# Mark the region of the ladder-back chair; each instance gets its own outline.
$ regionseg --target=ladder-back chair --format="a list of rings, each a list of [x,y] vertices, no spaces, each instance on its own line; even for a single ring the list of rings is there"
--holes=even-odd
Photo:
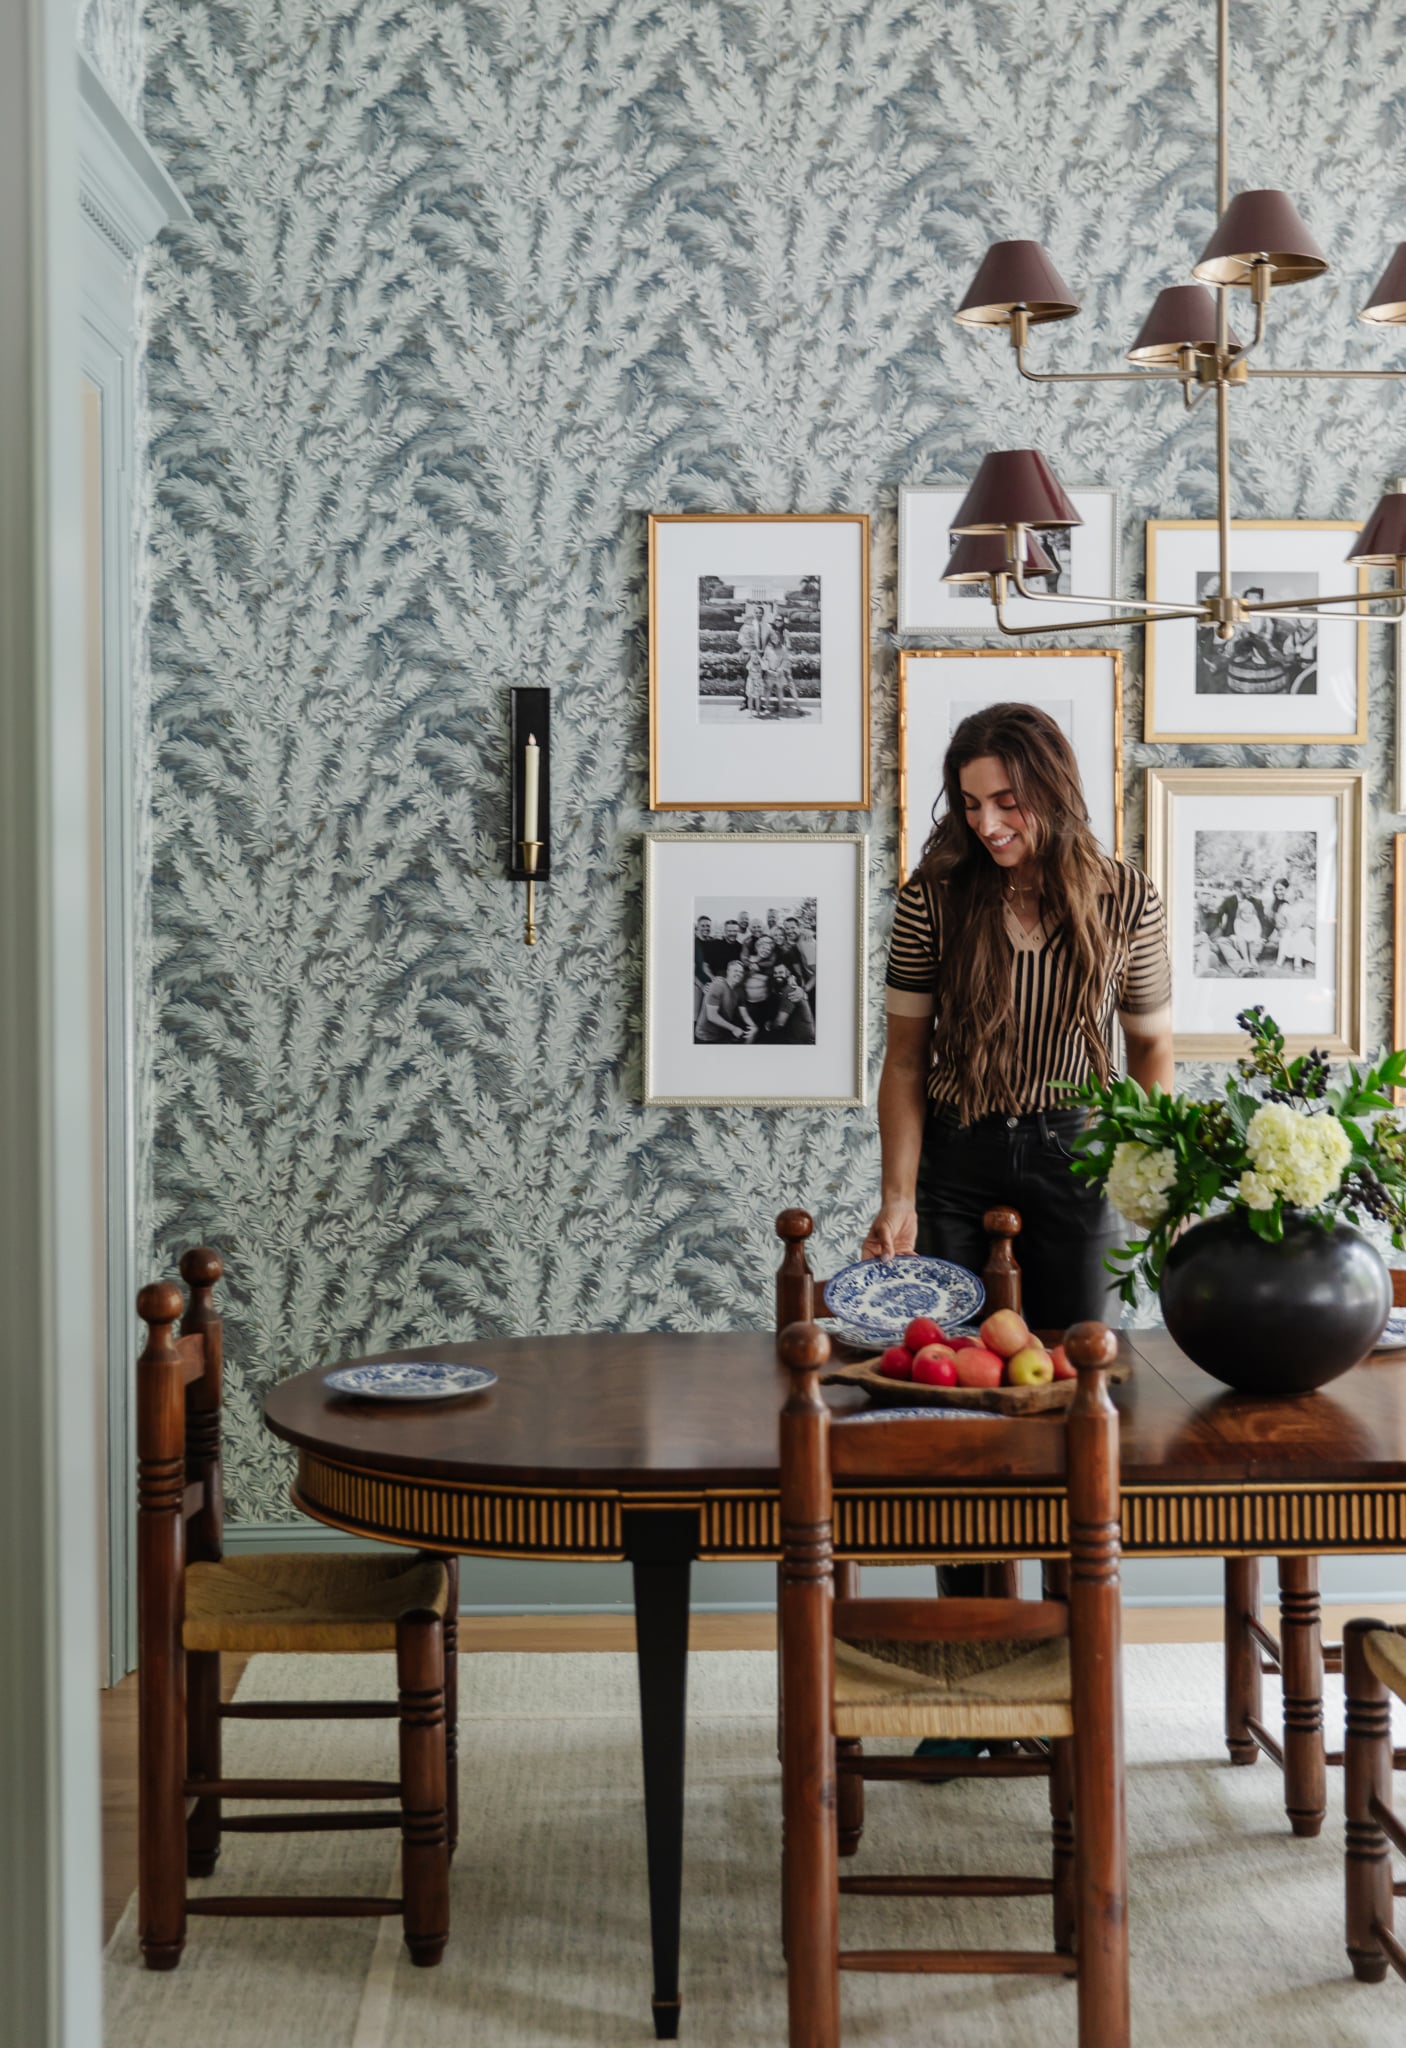
[[[818,1389],[830,1342],[813,1323],[783,1331],[779,1349],[792,1381],[781,1419],[783,1746],[783,1898],[791,2048],[836,2048],[840,2038],[839,1975],[842,1970],[1063,1975],[1077,1978],[1079,2048],[1127,2048],[1129,2037],[1125,1795],[1122,1736],[1118,1423],[1105,1383],[1118,1341],[1101,1323],[1075,1324],[1065,1341],[1080,1382],[1063,1427],[1070,1545],[1069,1599],[1027,1602],[1004,1599],[865,1600],[836,1597],[832,1536],[834,1483],[923,1478],[951,1467],[961,1421],[832,1416]],[[849,1773],[888,1775],[887,1759],[837,1759],[837,1740],[881,1736],[963,1738],[981,1734],[1048,1742],[1057,1760],[1050,1777],[1053,1847],[1051,1877],[839,1876],[836,1813],[840,1781]],[[839,1939],[840,1894],[913,1897],[1049,1896],[1053,1906],[1053,1947],[1043,1950],[842,1950]],[[1001,1427],[985,1420],[963,1455],[1000,1454]]]
[[[137,1366],[138,1508],[139,1940],[147,1967],[172,1970],[183,1955],[188,1915],[400,1915],[412,1961],[425,1967],[440,1961],[448,1934],[448,1866],[457,1814],[457,1561],[401,1552],[380,1555],[224,1554],[221,1452],[222,1326],[211,1292],[224,1271],[218,1253],[199,1247],[179,1262],[191,1296],[170,1282],[145,1287],[136,1302],[148,1336]],[[188,1879],[213,1873],[224,1833],[336,1831],[393,1827],[402,1831],[401,1897],[188,1895]],[[399,1775],[385,1780],[229,1778],[223,1774],[221,1724],[229,1719],[396,1719],[399,1724]],[[221,1702],[222,1653],[297,1652],[394,1652],[399,1694],[395,1702]],[[298,1802],[303,1811],[230,1817],[222,1812],[225,1800]],[[395,1801],[373,1812],[332,1811],[316,1802]]]

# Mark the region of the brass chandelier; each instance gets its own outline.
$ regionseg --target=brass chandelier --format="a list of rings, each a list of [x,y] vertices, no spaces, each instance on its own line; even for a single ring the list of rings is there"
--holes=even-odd
[[[1038,529],[1079,526],[1080,517],[1043,456],[1035,449],[992,451],[985,456],[950,528],[955,543],[943,581],[986,586],[1001,632],[1014,637],[1038,632],[1098,630],[1184,618],[1212,627],[1226,641],[1253,616],[1306,617],[1334,606],[1331,617],[1392,620],[1406,612],[1406,492],[1383,495],[1346,556],[1361,569],[1383,564],[1392,570],[1391,587],[1311,599],[1249,602],[1230,593],[1230,395],[1258,378],[1403,379],[1406,371],[1389,369],[1269,369],[1250,360],[1265,338],[1272,291],[1323,275],[1328,262],[1286,193],[1264,189],[1228,196],[1229,0],[1218,0],[1218,224],[1188,283],[1161,290],[1128,353],[1129,370],[1056,371],[1032,369],[1026,359],[1031,327],[1072,317],[1080,308],[1042,247],[1031,240],[991,244],[955,317],[964,326],[1007,329],[1019,374],[1032,383],[1177,382],[1189,412],[1215,393],[1219,587],[1196,605],[1031,591],[1025,578],[1051,567],[1039,544]],[[1401,243],[1359,317],[1380,325],[1406,326],[1406,243]],[[1110,616],[1074,619],[1065,627],[1011,625],[1004,612],[1010,588],[1038,602],[1101,606]],[[1247,290],[1254,323],[1251,339],[1242,344],[1230,327],[1230,296]]]

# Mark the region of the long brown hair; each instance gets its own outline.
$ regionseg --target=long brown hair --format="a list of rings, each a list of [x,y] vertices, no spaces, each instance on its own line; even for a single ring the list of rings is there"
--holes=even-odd
[[[933,1041],[933,1060],[952,1076],[963,1120],[1018,1108],[1018,1033],[1009,942],[1004,926],[1003,874],[967,822],[960,778],[962,769],[984,756],[1000,757],[1041,863],[1041,911],[1047,931],[1061,934],[1056,987],[1063,996],[1062,1024],[1080,1031],[1101,1080],[1110,1079],[1109,1057],[1099,1027],[1121,936],[1101,912],[1100,898],[1110,896],[1110,865],[1092,833],[1074,751],[1055,720],[1032,704],[998,703],[961,720],[943,761],[944,811],[937,810],[916,872],[932,886],[940,917],[941,985]]]

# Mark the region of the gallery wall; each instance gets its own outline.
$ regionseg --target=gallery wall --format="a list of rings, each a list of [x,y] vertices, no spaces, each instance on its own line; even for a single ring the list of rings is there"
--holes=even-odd
[[[990,238],[1036,235],[1083,294],[1082,318],[1035,341],[1037,359],[1107,366],[1126,348],[1157,288],[1182,278],[1214,221],[1213,15],[1207,0],[1042,6],[538,0],[536,5],[158,0],[148,11],[144,128],[193,205],[198,225],[165,237],[148,269],[151,761],[149,1206],[157,1267],[194,1239],[221,1246],[229,1265],[230,1506],[245,1521],[284,1515],[286,1468],[258,1421],[259,1391],[293,1369],[367,1347],[553,1329],[761,1325],[769,1318],[773,1212],[798,1200],[815,1210],[826,1265],[854,1251],[875,1198],[878,1158],[873,1110],[641,1107],[641,835],[653,828],[850,830],[854,816],[806,813],[650,819],[647,802],[645,515],[651,510],[866,510],[872,514],[871,980],[876,1018],[895,865],[895,504],[899,483],[965,479],[986,447],[1039,444],[1065,481],[1119,489],[1125,587],[1140,584],[1142,520],[1214,510],[1213,423],[1162,392],[1019,387],[1000,337],[976,338],[949,317]],[[1335,265],[1326,283],[1276,295],[1271,361],[1406,361],[1352,317],[1406,225],[1403,1],[1236,5],[1234,182],[1289,188]],[[1406,413],[1391,387],[1272,384],[1235,404],[1236,510],[1263,516],[1361,517],[1406,462]],[[1149,761],[1367,767],[1372,804],[1369,1038],[1388,1031],[1394,650],[1377,631],[1366,748],[1143,748],[1139,636],[1124,633],[1130,854],[1141,850],[1140,768]],[[535,951],[522,945],[522,890],[505,880],[508,686],[553,688],[553,866]]]

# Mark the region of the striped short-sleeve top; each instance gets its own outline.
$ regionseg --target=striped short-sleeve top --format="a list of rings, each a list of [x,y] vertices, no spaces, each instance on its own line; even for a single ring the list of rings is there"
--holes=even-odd
[[[1043,923],[1027,932],[1007,905],[1004,918],[1010,943],[1019,1034],[1018,1072],[1009,1077],[1008,1106],[1017,1113],[1069,1106],[1067,1095],[1052,1088],[1053,1081],[1083,1082],[1094,1069],[1090,1048],[1070,1014],[1067,959],[1058,929],[1049,932]],[[1150,1038],[1170,1029],[1170,975],[1163,904],[1148,876],[1125,862],[1109,861],[1109,884],[1099,897],[1100,911],[1118,936],[1113,968],[1099,1011],[1099,1032],[1111,1060],[1110,1038],[1115,1014],[1131,1035]],[[891,1015],[935,1017],[942,999],[942,912],[939,889],[915,874],[900,892],[888,957],[886,1008]],[[933,1103],[956,1110],[954,1078],[934,1061],[928,1076],[928,1093]]]

